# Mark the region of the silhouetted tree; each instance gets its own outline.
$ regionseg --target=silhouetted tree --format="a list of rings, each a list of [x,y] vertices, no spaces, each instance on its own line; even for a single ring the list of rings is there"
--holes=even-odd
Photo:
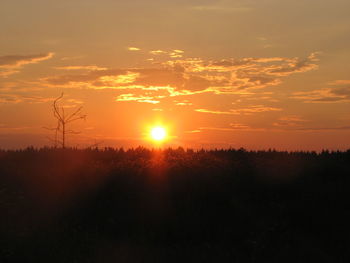
[[[73,112],[69,113],[66,112],[64,106],[59,106],[59,102],[63,97],[63,92],[59,97],[55,99],[52,106],[53,108],[53,114],[57,121],[57,126],[54,128],[46,128],[55,132],[55,138],[53,139],[56,148],[59,144],[62,148],[65,148],[66,144],[66,135],[69,134],[78,134],[81,133],[76,131],[70,130],[68,129],[67,125],[75,121],[83,119],[85,120],[87,115],[83,114],[82,113],[82,107],[80,107],[76,108]]]

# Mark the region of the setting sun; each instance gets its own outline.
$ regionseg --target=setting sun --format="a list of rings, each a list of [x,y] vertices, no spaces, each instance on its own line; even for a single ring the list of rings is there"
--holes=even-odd
[[[166,138],[167,134],[166,129],[163,127],[155,127],[151,129],[151,136],[153,140],[158,141],[162,141]]]

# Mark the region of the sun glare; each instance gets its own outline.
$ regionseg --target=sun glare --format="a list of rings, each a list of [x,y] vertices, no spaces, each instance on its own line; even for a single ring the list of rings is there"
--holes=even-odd
[[[166,138],[167,134],[166,129],[163,127],[155,127],[151,129],[151,135],[152,139],[159,142],[164,140]]]

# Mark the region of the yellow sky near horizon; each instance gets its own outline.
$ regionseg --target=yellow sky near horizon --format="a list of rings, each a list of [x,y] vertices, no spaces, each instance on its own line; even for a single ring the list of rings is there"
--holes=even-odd
[[[81,106],[88,119],[71,124],[71,128],[80,131],[80,135],[68,135],[67,145],[82,147],[92,145],[122,147],[153,146],[152,142],[144,139],[149,126],[161,124],[167,127],[170,138],[163,146],[200,148],[243,147],[250,149],[311,150],[350,148],[350,78],[348,65],[350,57],[350,18],[347,13],[350,8],[350,1],[310,0],[301,2],[269,0],[193,0],[163,1],[159,0],[141,1],[84,0],[50,2],[42,0],[3,0],[0,4],[0,128],[0,148],[18,148],[30,145],[38,146],[51,145],[52,131],[42,128],[55,126],[51,104],[64,91],[63,105],[70,111]]]

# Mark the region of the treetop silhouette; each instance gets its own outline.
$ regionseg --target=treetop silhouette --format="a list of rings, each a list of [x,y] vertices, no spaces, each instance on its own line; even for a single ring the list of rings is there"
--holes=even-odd
[[[49,138],[50,140],[55,142],[54,143],[55,147],[61,146],[63,148],[67,147],[66,146],[66,138],[67,134],[79,134],[80,132],[68,129],[68,124],[83,119],[85,120],[87,115],[82,113],[82,106],[78,107],[74,111],[69,113],[66,111],[64,106],[60,106],[59,103],[62,98],[63,98],[64,94],[63,91],[60,96],[55,99],[52,105],[53,114],[57,121],[57,123],[56,127],[52,128],[45,128],[51,130],[55,131],[55,135],[54,139]]]

